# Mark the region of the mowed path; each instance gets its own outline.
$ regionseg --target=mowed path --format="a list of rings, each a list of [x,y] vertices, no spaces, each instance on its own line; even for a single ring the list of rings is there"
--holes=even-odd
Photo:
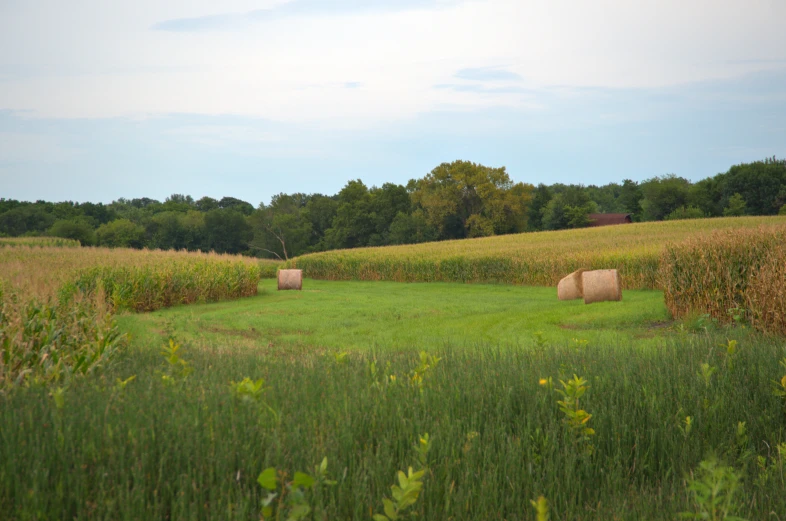
[[[453,347],[485,345],[511,347],[536,345],[577,344],[586,341],[593,344],[628,343],[632,340],[643,345],[654,344],[668,331],[668,316],[660,291],[624,291],[623,301],[586,305],[581,301],[559,302],[554,288],[433,283],[410,284],[387,282],[337,282],[306,280],[303,291],[276,291],[275,281],[263,280],[257,297],[215,304],[184,306],[152,313],[120,316],[121,326],[131,332],[135,341],[156,345],[173,333],[180,341],[213,348],[238,347],[261,349],[286,346],[332,350],[427,349],[449,345]]]

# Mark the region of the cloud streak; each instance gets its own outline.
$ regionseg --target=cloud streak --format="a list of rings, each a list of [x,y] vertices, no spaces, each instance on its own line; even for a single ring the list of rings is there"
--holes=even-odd
[[[786,71],[751,74],[742,79],[703,82],[665,89],[543,88],[518,96],[540,105],[537,109],[516,107],[446,108],[424,112],[414,118],[363,130],[324,129],[309,123],[284,123],[246,116],[175,114],[138,121],[121,118],[89,120],[38,119],[0,110],[0,177],[11,180],[4,195],[17,198],[77,199],[109,202],[113,198],[147,196],[161,199],[174,192],[196,195],[237,195],[256,204],[279,192],[293,192],[304,186],[317,193],[336,193],[348,179],[361,178],[369,184],[400,183],[423,175],[440,162],[463,158],[495,166],[506,165],[514,179],[526,182],[604,183],[628,178],[639,180],[672,172],[696,180],[727,170],[730,165],[771,156],[786,157],[786,97],[776,98],[778,86],[786,84]]]
[[[456,78],[464,80],[477,81],[517,81],[523,79],[520,75],[502,68],[488,67],[481,68],[468,68],[458,71],[455,75]]]
[[[273,21],[282,17],[303,16],[337,16],[356,13],[395,12],[442,8],[459,4],[462,0],[292,0],[272,8],[254,10],[243,13],[222,13],[197,17],[188,17],[163,20],[152,25],[151,29],[155,31],[182,32],[193,32],[235,30],[254,23]]]
[[[484,84],[438,84],[433,87],[439,89],[450,90],[463,93],[494,94],[537,94],[539,91],[535,89],[512,85],[502,86],[491,86]]]

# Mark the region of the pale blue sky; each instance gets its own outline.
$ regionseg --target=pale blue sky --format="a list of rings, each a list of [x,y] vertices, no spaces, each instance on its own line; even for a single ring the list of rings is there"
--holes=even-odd
[[[336,192],[350,179],[362,178],[369,185],[420,177],[441,162],[464,159],[507,168],[515,181],[595,184],[674,173],[696,180],[727,170],[732,164],[786,154],[786,35],[779,25],[786,15],[786,3],[777,0],[628,2],[624,0],[574,1],[468,0],[241,0],[101,1],[0,1],[0,198],[109,201],[121,197],[165,197],[172,193],[241,197],[255,205],[280,192]]]

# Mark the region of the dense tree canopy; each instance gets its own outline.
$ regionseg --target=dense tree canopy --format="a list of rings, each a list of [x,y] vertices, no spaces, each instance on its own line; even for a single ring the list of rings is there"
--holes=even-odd
[[[587,226],[589,213],[630,213],[636,221],[726,216],[786,214],[786,161],[772,158],[732,167],[728,171],[694,183],[672,174],[654,177],[639,183],[629,179],[600,186],[514,183],[504,167],[493,168],[463,160],[440,164],[422,178],[410,180],[406,186],[390,183],[369,187],[360,180],[351,180],[335,195],[295,193],[274,195],[269,203],[254,207],[251,203],[232,197],[194,199],[191,195],[173,194],[162,202],[150,198],[118,199],[110,204],[37,201],[33,203],[0,198],[0,236],[51,235],[76,239],[87,245],[115,247],[179,249],[225,252],[284,259],[311,252],[330,249],[410,243]]]
[[[529,204],[532,198],[533,186],[512,182],[504,167],[492,168],[465,161],[441,164],[420,180],[410,181],[409,187],[414,205],[422,209],[427,222],[439,232],[440,239],[450,239],[520,232],[526,230]]]

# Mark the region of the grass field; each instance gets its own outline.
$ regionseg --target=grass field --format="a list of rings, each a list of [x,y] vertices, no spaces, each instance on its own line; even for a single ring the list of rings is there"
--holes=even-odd
[[[307,280],[304,291],[277,292],[275,281],[261,281],[259,297],[204,307],[184,307],[142,315],[126,315],[119,318],[121,325],[144,344],[160,343],[169,331],[176,331],[179,339],[218,347],[228,344],[255,349],[269,345],[307,349],[357,351],[435,349],[453,346],[499,345],[512,348],[532,346],[539,341],[568,346],[576,340],[587,340],[593,343],[626,342],[636,339],[644,343],[662,332],[668,317],[660,291],[625,291],[623,303],[603,303],[586,307],[582,301],[558,302],[554,288],[530,288],[496,285],[371,283],[367,282],[331,282]]]
[[[673,520],[686,513],[698,519],[786,519],[786,350],[783,339],[750,329],[745,318],[776,317],[783,306],[783,218],[743,218],[628,226],[322,254],[289,261],[325,278],[369,281],[306,279],[304,291],[278,292],[272,277],[280,263],[205,254],[61,247],[42,241],[0,247],[0,518],[14,521],[47,519],[264,520],[544,520],[547,501],[550,520]],[[627,284],[622,301],[592,304],[557,301],[554,280],[576,267],[619,267]],[[630,288],[655,287],[666,280],[666,292]],[[680,321],[672,320],[666,303],[679,312]],[[541,515],[530,502],[541,497]],[[728,230],[699,240],[700,233]]]
[[[770,217],[745,217],[656,222],[549,232],[541,232],[411,245],[332,251],[302,256],[289,261],[289,266],[303,269],[307,277],[330,280],[383,280],[405,282],[451,282],[496,283],[543,286],[553,286],[565,275],[579,268],[592,269],[616,268],[620,270],[624,289],[658,289],[662,287],[658,279],[660,256],[666,244],[704,235],[720,230],[786,225],[786,216]]]
[[[256,480],[263,469],[274,466],[288,483],[297,471],[309,472],[327,456],[327,472],[337,484],[304,491],[303,500],[313,509],[304,519],[368,520],[383,511],[383,498],[390,497],[396,471],[426,465],[421,495],[409,510],[426,520],[536,519],[530,500],[542,495],[549,501],[551,520],[675,519],[680,512],[701,512],[688,488],[690,479],[714,481],[734,513],[750,520],[783,518],[786,511],[786,411],[773,386],[786,372],[777,362],[786,355],[781,339],[762,336],[746,328],[720,328],[704,316],[677,323],[668,321],[660,291],[626,291],[622,302],[593,305],[556,301],[554,289],[475,285],[306,281],[304,292],[274,292],[272,281],[262,281],[259,296],[232,302],[179,307],[147,314],[119,316],[120,327],[133,335],[129,349],[101,374],[60,389],[34,386],[0,398],[0,512],[11,512],[10,519],[259,519],[267,493]],[[592,417],[585,423],[596,433],[584,434],[566,422],[555,391],[576,374],[590,385],[578,406]],[[734,470],[697,471],[713,454]],[[431,448],[425,459],[412,448],[428,432]],[[256,393],[252,383],[231,386],[247,377],[262,384]],[[730,476],[742,478],[739,490],[731,493]],[[171,337],[180,350],[161,354]],[[273,501],[285,511],[294,505]]]

